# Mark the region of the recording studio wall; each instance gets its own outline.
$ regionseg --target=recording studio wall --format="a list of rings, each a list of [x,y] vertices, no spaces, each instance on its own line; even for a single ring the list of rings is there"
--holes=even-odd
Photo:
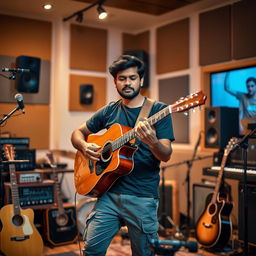
[[[0,62],[6,67],[15,67],[16,57],[23,55],[40,58],[42,60],[41,75],[43,74],[39,83],[39,93],[35,93],[33,96],[29,95],[23,95],[26,114],[18,116],[7,121],[7,124],[1,128],[1,132],[7,132],[12,134],[12,136],[23,137],[30,137],[31,141],[31,148],[44,149],[49,147],[50,113],[49,103],[50,73],[51,46],[52,32],[52,27],[51,22],[5,15],[0,14],[0,23],[6,25],[2,26],[1,33]],[[17,91],[15,87],[15,82],[2,77],[0,79],[1,92],[0,99],[0,105],[1,113],[8,113],[17,106],[14,97],[14,96]],[[43,83],[45,86],[43,89]]]
[[[172,104],[178,99],[184,96],[189,94],[189,76],[185,75],[186,76],[172,77],[174,78],[161,79],[159,82],[159,100],[166,103],[167,104]],[[173,122],[173,126],[175,137],[175,142],[180,143],[189,143],[189,116],[185,116],[184,114],[180,113],[173,113],[172,116]]]
[[[75,70],[101,72],[107,72],[107,41],[108,33],[106,29],[93,28],[89,27],[81,26],[72,24],[70,28],[70,61],[69,65],[71,70]],[[101,76],[101,77],[85,75],[78,75],[71,72],[69,82],[69,111],[97,111],[98,109],[106,104],[106,78]],[[90,84],[93,85],[93,99],[91,99],[90,104],[83,104],[81,101],[81,96],[80,85]]]
[[[150,59],[151,59],[149,46],[150,42],[150,35],[149,31],[144,31],[146,32],[139,33],[135,35],[131,34],[125,33],[122,34],[122,52],[125,53],[134,55],[142,59],[145,63],[147,67],[146,73],[145,74],[144,83],[142,89],[142,94],[149,97],[149,96],[153,97],[153,95],[150,95]]]
[[[241,59],[256,56],[256,51],[255,47],[256,41],[256,29],[254,25],[254,16],[256,9],[256,2],[252,0],[241,1],[205,12],[200,13],[199,18],[199,61],[200,65],[208,65],[232,60],[233,59]]]
[[[157,74],[161,74],[170,72],[189,68],[189,30],[190,22],[189,18],[187,18],[182,20],[162,26],[162,27],[157,28],[156,49],[156,70]]]

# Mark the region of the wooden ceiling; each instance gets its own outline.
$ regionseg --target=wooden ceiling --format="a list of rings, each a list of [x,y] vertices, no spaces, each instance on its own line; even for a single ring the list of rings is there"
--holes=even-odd
[[[161,15],[174,10],[185,6],[203,0],[105,0],[104,6],[107,6],[122,9],[153,15]],[[97,0],[73,0],[76,1],[83,2],[88,4],[89,3],[91,4],[97,2]]]

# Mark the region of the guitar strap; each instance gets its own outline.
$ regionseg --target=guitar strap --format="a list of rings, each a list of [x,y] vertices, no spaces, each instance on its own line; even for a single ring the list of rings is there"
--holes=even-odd
[[[139,123],[138,122],[142,120],[146,117],[148,117],[149,114],[151,110],[154,103],[154,100],[151,99],[146,97],[142,107],[136,121],[135,126]]]

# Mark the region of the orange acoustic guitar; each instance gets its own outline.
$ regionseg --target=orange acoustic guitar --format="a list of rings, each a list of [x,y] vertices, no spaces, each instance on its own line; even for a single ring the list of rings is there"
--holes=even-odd
[[[78,193],[82,195],[87,195],[100,196],[106,192],[119,177],[130,173],[133,169],[133,155],[137,148],[131,145],[136,137],[134,128],[127,127],[116,123],[109,128],[103,135],[98,135],[92,134],[87,137],[87,142],[95,143],[101,146],[100,153],[100,161],[92,161],[85,158],[81,152],[77,151],[75,160],[74,171],[75,186]],[[177,101],[173,104],[168,106],[152,116],[148,118],[148,122],[153,125],[171,113],[180,112],[184,112],[190,109],[204,104],[206,100],[206,96],[201,91],[190,95]]]
[[[227,158],[229,154],[232,150],[234,146],[239,140],[233,136],[230,140],[224,151],[224,154],[222,159],[221,166],[217,179],[217,183],[214,192],[208,195],[206,199],[206,207],[202,214],[198,220],[196,226],[196,238],[199,243],[208,248],[222,248],[226,245],[230,238],[232,233],[232,225],[231,221],[230,216],[233,206],[228,197],[227,193],[220,193],[220,188],[223,180],[223,176],[224,168],[226,164]]]
[[[6,205],[0,209],[0,217],[2,224],[2,228],[0,234],[0,250],[4,255],[9,256],[38,256],[42,255],[43,251],[43,242],[41,237],[38,231],[35,227],[33,223],[34,217],[34,213],[32,209],[28,209],[24,210],[20,208],[18,188],[17,184],[16,175],[14,155],[14,150],[13,145],[6,144],[2,147],[4,148],[5,158],[7,158],[9,163],[10,178],[11,184],[12,204]]]

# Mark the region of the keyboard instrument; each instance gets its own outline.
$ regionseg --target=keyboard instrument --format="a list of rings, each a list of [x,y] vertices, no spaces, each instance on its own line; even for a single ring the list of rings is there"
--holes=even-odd
[[[224,178],[234,179],[242,181],[244,180],[244,171],[243,167],[224,167]],[[218,176],[219,171],[221,167],[219,166],[213,166],[211,167],[207,167],[203,168],[203,175],[212,176]],[[247,172],[247,182],[256,182],[256,168],[248,167]]]

